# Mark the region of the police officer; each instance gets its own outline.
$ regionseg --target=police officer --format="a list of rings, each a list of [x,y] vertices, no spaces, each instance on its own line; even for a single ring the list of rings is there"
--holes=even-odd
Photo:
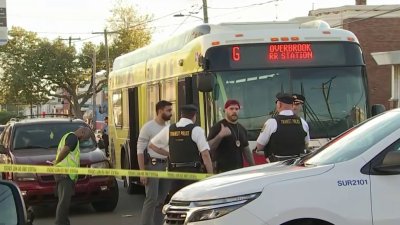
[[[293,113],[293,105],[294,99],[292,95],[284,93],[278,93],[276,96],[276,108],[279,114],[273,118],[267,120],[257,140],[257,146],[255,150],[257,152],[264,151],[264,155],[266,156],[267,160],[272,162],[285,160],[296,157],[303,153],[309,142],[309,129],[307,123]]]
[[[305,102],[305,97],[303,95],[299,94],[293,94],[294,101],[293,104],[293,111],[295,115],[300,116],[300,114],[303,110],[303,106]]]
[[[175,124],[170,125],[169,127],[165,128],[151,140],[150,148],[160,154],[169,156],[170,164],[170,171],[179,172],[191,172],[195,173],[202,172],[202,160],[207,172],[212,173],[213,171],[211,159],[209,152],[210,148],[205,137],[204,129],[194,124],[196,120],[197,107],[193,105],[186,105],[181,108],[181,119]],[[182,180],[173,180],[170,194],[172,195],[180,189],[196,181]]]
[[[167,157],[159,154],[153,151],[148,146],[152,138],[164,128],[167,126],[167,122],[172,118],[172,103],[161,99],[156,105],[156,117],[144,124],[140,131],[137,143],[137,154],[139,169],[142,170],[165,171],[167,166]],[[170,188],[170,181],[166,179],[140,177],[140,181],[145,187],[145,192],[146,196],[143,204],[141,220],[141,225],[162,225],[163,223],[162,207]]]
[[[52,163],[54,165],[58,167],[68,167],[75,168],[80,167],[80,156],[79,141],[86,140],[90,138],[92,131],[87,127],[81,127],[74,132],[70,132],[64,135],[60,141],[58,146],[56,158]],[[56,193],[58,197],[58,202],[56,210],[56,218],[55,225],[71,225],[68,217],[71,198],[74,193],[74,186],[78,178],[78,174],[70,174],[68,175],[55,175],[56,185]]]

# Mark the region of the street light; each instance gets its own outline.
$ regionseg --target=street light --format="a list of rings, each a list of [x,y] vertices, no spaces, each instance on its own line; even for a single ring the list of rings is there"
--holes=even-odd
[[[173,15],[173,17],[187,17],[185,16],[190,17],[191,17],[199,19],[204,22],[203,18],[196,16],[192,15],[191,13],[189,14],[184,14],[181,13]]]

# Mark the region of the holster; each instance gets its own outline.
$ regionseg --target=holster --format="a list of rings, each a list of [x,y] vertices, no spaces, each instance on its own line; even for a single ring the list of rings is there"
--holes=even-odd
[[[147,165],[150,163],[151,163],[151,158],[149,153],[148,152],[147,147],[144,151],[143,156],[144,154],[144,164]]]

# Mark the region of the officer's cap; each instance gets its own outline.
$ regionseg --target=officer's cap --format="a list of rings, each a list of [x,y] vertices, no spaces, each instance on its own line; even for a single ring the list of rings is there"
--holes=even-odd
[[[180,108],[182,113],[186,113],[184,114],[191,113],[196,113],[198,112],[198,108],[194,105],[190,104],[188,105],[184,105]]]
[[[295,103],[302,103],[302,105],[305,101],[305,97],[303,95],[299,94],[293,94],[294,102]]]
[[[286,104],[293,104],[294,100],[293,96],[287,93],[279,93],[276,95],[277,101],[279,101]]]

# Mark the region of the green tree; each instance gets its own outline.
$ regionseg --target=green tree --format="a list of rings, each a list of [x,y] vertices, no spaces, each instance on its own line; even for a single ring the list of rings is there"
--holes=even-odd
[[[52,42],[43,42],[36,53],[39,57],[41,61],[40,73],[46,82],[44,83],[49,89],[47,93],[48,95],[66,99],[71,104],[74,115],[79,118],[83,117],[81,109],[84,104],[93,96],[93,85],[96,85],[96,93],[100,92],[102,88],[105,84],[106,80],[99,81],[93,84],[92,79],[93,69],[92,56],[89,52],[93,53],[96,49],[95,45],[91,43],[85,43],[81,54],[77,54],[75,48],[69,47],[59,39]],[[79,88],[83,88],[89,84],[89,88],[83,92],[79,92]],[[59,93],[60,89],[64,92]]]
[[[38,47],[42,41],[35,33],[27,31],[19,27],[13,27],[9,32],[10,39],[7,44],[0,48],[0,64],[2,69],[2,73],[0,79],[1,83],[0,88],[0,103],[4,104],[8,103],[19,104],[29,104],[31,107],[31,115],[32,113],[32,105],[41,104],[49,100],[48,99],[42,84],[42,79],[35,68],[39,67],[37,56],[34,54]]]
[[[117,0],[116,3],[111,11],[112,15],[108,20],[108,27],[113,31],[117,31],[117,34],[112,36],[111,41],[110,50],[109,48],[110,55],[110,59],[114,59],[119,56],[127,53],[144,46],[150,43],[152,35],[152,31],[149,25],[150,20],[151,22],[152,16],[150,15],[140,15],[135,7],[123,0]],[[101,52],[106,50],[101,48]]]

